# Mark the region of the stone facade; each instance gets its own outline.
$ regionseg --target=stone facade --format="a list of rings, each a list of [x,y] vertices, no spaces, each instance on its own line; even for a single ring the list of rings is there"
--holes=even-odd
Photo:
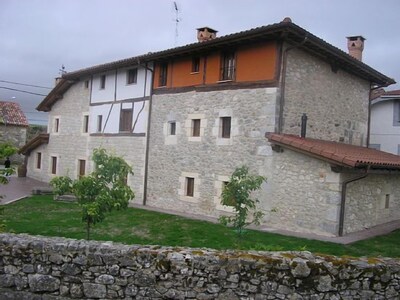
[[[283,133],[300,135],[301,116],[304,112],[308,115],[307,137],[347,143],[366,147],[367,137],[368,111],[370,83],[340,69],[333,71],[331,65],[317,58],[297,49],[292,49],[288,53],[287,71],[285,89],[285,100],[283,114]]]
[[[260,205],[268,213],[265,221],[267,226],[295,231],[310,232],[315,234],[336,236],[338,233],[338,225],[340,206],[340,193],[341,189],[340,180],[340,174],[331,171],[330,164],[303,154],[286,149],[281,153],[274,152],[271,165],[265,167],[271,171],[267,181],[268,190],[266,194],[268,200],[262,199]]]
[[[102,242],[76,240],[57,238],[34,237],[26,235],[0,234],[0,299],[52,299],[56,300],[79,299],[204,299],[234,300],[245,299],[302,299],[306,300],[339,299],[400,299],[400,261],[396,259],[360,259],[313,255],[308,252],[259,252],[219,251],[208,249],[175,248],[154,246],[132,246]]]
[[[398,183],[400,182],[400,175],[387,175],[369,174],[366,178],[350,183],[347,188],[346,207],[345,214],[344,233],[359,231],[377,225],[400,219],[400,187]],[[345,178],[354,177],[354,175],[346,175]]]
[[[123,157],[133,168],[135,175],[128,177],[128,183],[135,192],[135,202],[141,203],[143,198],[144,158],[146,140],[145,136],[92,136],[88,133],[83,133],[83,122],[84,116],[89,114],[90,89],[84,87],[84,82],[76,82],[64,95],[62,100],[55,103],[52,108],[49,114],[49,122],[48,131],[50,134],[49,144],[40,146],[30,153],[28,161],[28,176],[38,180],[48,182],[55,176],[69,176],[77,179],[79,168],[78,160],[84,160],[86,165],[86,174],[90,173],[94,167],[90,157],[94,148],[101,147],[105,148],[113,154]],[[52,163],[52,157],[57,157],[57,171],[55,175],[51,173]],[[41,159],[40,170],[37,166],[38,153],[41,153]],[[56,123],[55,119],[58,119],[58,130],[55,129]]]
[[[272,152],[264,136],[265,132],[274,130],[275,122],[275,107],[277,92],[277,88],[260,88],[204,92],[190,92],[174,94],[153,95],[149,152],[148,197],[147,202],[150,206],[154,206],[212,216],[218,216],[221,212],[219,203],[216,204],[217,190],[221,190],[221,179],[230,176],[237,166],[246,165],[250,168],[251,172],[268,176],[270,172],[264,167],[271,158]],[[231,117],[231,131],[230,138],[222,138],[220,134],[222,117]],[[187,177],[194,178],[194,193],[193,197],[185,195],[185,181]],[[200,136],[192,136],[192,121],[200,118]],[[165,128],[171,122],[176,122],[176,134],[173,141]]]
[[[10,143],[16,147],[21,147],[26,144],[26,140],[27,128],[23,126],[6,125],[0,125],[0,142],[8,142]],[[22,164],[25,158],[21,155],[15,154],[10,158],[13,164],[15,163]],[[1,164],[4,162],[0,162]]]

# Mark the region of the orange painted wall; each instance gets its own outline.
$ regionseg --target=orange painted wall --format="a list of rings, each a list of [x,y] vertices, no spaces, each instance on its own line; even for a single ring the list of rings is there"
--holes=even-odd
[[[198,73],[192,73],[192,57],[188,57],[190,58],[186,58],[178,60],[174,60],[172,64],[172,87],[181,87],[188,86],[201,85],[203,80],[204,64],[204,58],[200,58],[200,68]]]
[[[236,49],[236,82],[247,82],[273,80],[275,79],[278,55],[277,50],[277,43],[272,41],[263,43],[244,46]],[[205,84],[217,84],[220,79],[221,55],[221,51],[211,53],[206,56],[201,56],[200,63],[200,69],[198,73],[191,73],[192,65],[192,56],[169,62],[168,70],[167,87],[181,87],[203,85],[204,67],[204,61],[206,58],[206,66],[205,75],[206,77]],[[159,87],[159,65],[157,65],[155,71],[154,89]]]

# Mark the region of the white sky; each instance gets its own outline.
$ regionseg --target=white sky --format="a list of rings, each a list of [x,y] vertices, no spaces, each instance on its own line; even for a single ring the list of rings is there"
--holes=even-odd
[[[178,38],[175,33],[175,12],[172,0],[10,0],[0,0],[0,87],[19,89],[42,94],[47,94],[49,90],[10,84],[1,81],[8,81],[52,87],[62,64],[68,72],[94,65],[196,42],[196,27],[208,26],[218,30],[218,36],[279,22],[289,15],[293,22],[333,45],[347,52],[346,36],[361,35],[366,38],[363,61],[384,74],[400,82],[400,0],[384,0],[380,1],[368,0],[279,0],[177,0],[179,11]],[[45,115],[36,113],[34,109],[43,97],[0,88],[0,100],[20,102],[31,123],[45,119]],[[400,84],[395,84],[386,89],[400,89]]]

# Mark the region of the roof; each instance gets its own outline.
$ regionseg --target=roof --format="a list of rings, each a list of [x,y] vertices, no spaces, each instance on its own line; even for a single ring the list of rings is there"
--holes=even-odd
[[[61,78],[57,83],[55,87],[50,92],[42,101],[36,108],[38,111],[42,111],[46,112],[50,111],[52,106],[55,102],[63,97],[63,95],[69,88],[74,82],[70,80],[68,80]]]
[[[47,145],[49,141],[49,134],[43,134],[43,133],[36,136],[25,144],[24,146],[19,149],[18,153],[25,155],[28,155],[35,149],[39,146],[46,143]]]
[[[198,42],[166,50],[129,58],[95,66],[64,74],[62,78],[74,80],[97,73],[109,71],[116,68],[121,68],[139,64],[144,62],[148,62],[168,59],[181,56],[197,54],[210,51],[256,41],[279,40],[284,40],[291,44],[301,44],[301,48],[327,61],[332,64],[369,81],[376,85],[387,86],[396,82],[395,81],[351,56],[347,53],[321,39],[295,24],[288,21],[277,23],[223,36],[204,42]]]
[[[12,102],[0,101],[0,124],[8,125],[21,126],[27,127],[29,125],[28,121],[19,104],[14,102]]]
[[[296,151],[327,161],[336,165],[351,168],[362,168],[369,167],[375,169],[400,169],[400,156],[373,149],[364,147],[329,141],[307,138],[302,138],[298,136],[283,134],[267,133],[266,136],[271,143]]]
[[[371,100],[371,104],[373,105],[380,102],[385,101],[392,100],[396,100],[400,99],[400,90],[396,90],[386,91],[383,89],[379,89],[372,95]]]

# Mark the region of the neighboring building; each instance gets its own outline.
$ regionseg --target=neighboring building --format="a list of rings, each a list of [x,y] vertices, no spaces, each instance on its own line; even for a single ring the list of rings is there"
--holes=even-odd
[[[0,101],[0,142],[8,142],[19,148],[26,144],[26,137],[28,125],[28,121],[19,104],[14,102]],[[23,157],[16,155],[11,158],[13,163],[23,163]]]
[[[395,154],[400,155],[400,90],[386,91],[380,89],[371,100],[371,116],[370,143],[369,147],[379,150]]]
[[[348,193],[343,193],[343,187],[355,179],[347,174],[360,172],[364,179],[366,170],[358,164],[347,164],[348,154],[327,159],[310,151],[312,146],[299,147],[299,143],[306,141],[324,145],[322,152],[330,152],[339,145],[351,147],[351,157],[366,155],[375,150],[367,149],[370,86],[389,86],[394,81],[293,23],[287,18],[283,22],[217,38],[217,31],[207,27],[198,28],[198,43],[110,63],[66,74],[39,106],[39,110],[49,111],[49,134],[27,144],[21,151],[29,155],[28,176],[47,181],[56,175],[80,175],[82,159],[88,165],[92,148],[101,146],[112,149],[132,164],[136,173],[129,181],[136,193],[136,203],[214,217],[228,213],[231,209],[220,205],[220,196],[223,186],[236,167],[246,164],[253,173],[266,176],[268,181],[259,193],[260,207],[266,214],[263,223],[271,227],[329,235],[344,234],[373,226],[400,217],[395,211],[386,219],[379,214],[365,222],[371,204],[358,207],[361,211],[353,213],[354,203],[363,204],[366,196],[354,190],[370,188],[393,194],[385,207],[396,207],[400,201],[395,197],[394,176],[376,174],[348,186]],[[391,156],[383,163],[378,160],[367,164],[368,169],[378,169],[382,173],[397,172],[400,168],[398,156]],[[348,45],[351,55],[361,59],[364,37],[348,37]],[[300,134],[303,113],[308,116],[307,136],[299,141],[292,136]],[[129,70],[137,68],[137,83],[133,90],[126,86]],[[289,145],[282,141],[283,137],[292,137]],[[382,201],[373,195],[367,201]],[[137,112],[141,116],[134,122]]]

